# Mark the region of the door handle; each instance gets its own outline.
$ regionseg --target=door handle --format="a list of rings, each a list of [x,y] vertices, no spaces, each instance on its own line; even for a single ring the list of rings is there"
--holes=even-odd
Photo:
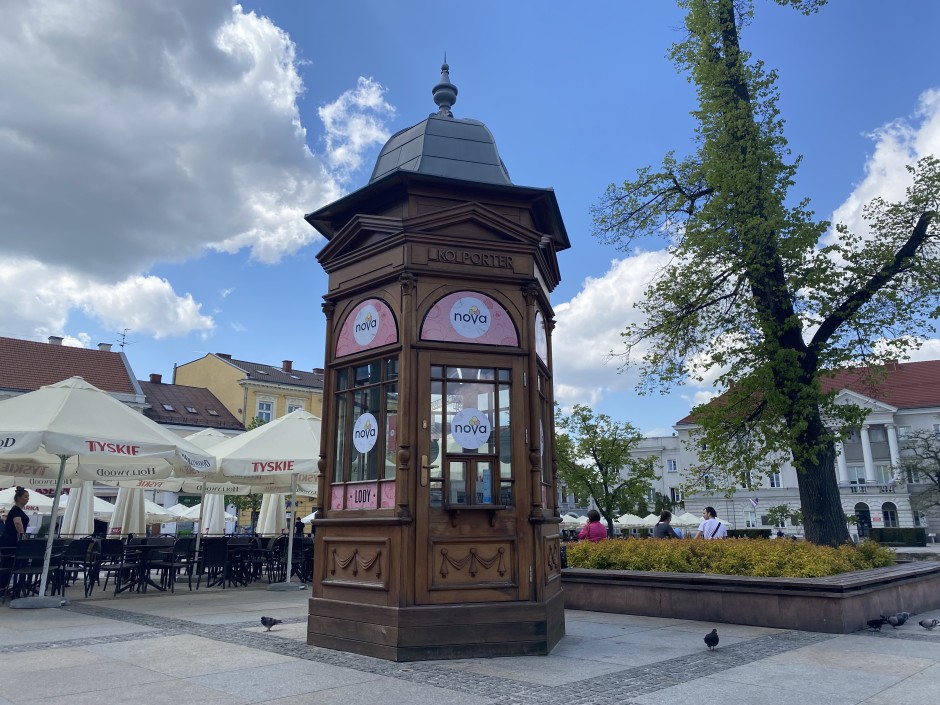
[[[427,455],[421,455],[421,464],[420,483],[422,487],[427,487],[429,480],[429,469],[430,471],[429,459]]]

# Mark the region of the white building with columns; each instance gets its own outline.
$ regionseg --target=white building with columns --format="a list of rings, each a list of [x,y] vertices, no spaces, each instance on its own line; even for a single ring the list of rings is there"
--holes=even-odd
[[[929,536],[940,534],[940,512],[920,513],[911,509],[910,497],[925,489],[901,474],[900,463],[905,437],[913,430],[932,430],[940,434],[940,360],[894,364],[874,387],[857,372],[847,371],[824,383],[825,388],[838,390],[836,401],[841,404],[851,403],[869,411],[860,428],[851,429],[844,443],[838,444],[836,469],[844,514],[858,516],[858,524],[849,527],[853,535],[866,534],[869,528],[925,527]],[[657,472],[661,477],[654,490],[675,502],[683,501],[687,511],[699,514],[704,506],[711,505],[732,528],[759,528],[776,530],[765,513],[772,506],[786,505],[795,510],[800,508],[796,471],[788,463],[771,477],[762,479],[758,488],[734,487],[715,487],[712,494],[699,494],[683,497],[680,489],[690,468],[697,464],[696,446],[691,439],[696,426],[691,416],[676,423],[673,436],[643,439],[634,455],[656,458]],[[802,533],[802,526],[787,525],[780,528],[789,535]]]

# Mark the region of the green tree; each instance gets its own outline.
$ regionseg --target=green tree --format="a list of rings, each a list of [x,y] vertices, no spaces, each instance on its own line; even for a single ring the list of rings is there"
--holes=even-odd
[[[266,424],[268,422],[260,417],[256,416],[251,419],[246,427],[246,431],[252,430]]]
[[[901,468],[911,480],[911,507],[918,511],[926,512],[935,507],[940,507],[940,436],[931,430],[915,430],[910,433],[903,443]]]
[[[234,505],[237,511],[250,510],[250,523],[251,533],[254,533],[261,506],[262,498],[261,494],[250,494],[248,495],[226,495],[224,500],[226,505]]]
[[[806,200],[793,205],[788,196],[799,160],[790,158],[777,108],[776,76],[742,49],[738,36],[754,12],[750,0],[679,0],[686,13],[687,36],[670,53],[681,71],[687,72],[698,96],[696,148],[686,159],[667,154],[660,168],[640,168],[635,179],[610,186],[594,210],[596,236],[629,252],[637,243],[648,249],[651,238],[663,239],[672,259],[653,280],[639,306],[646,320],[625,329],[624,364],[639,362],[642,392],[715,373],[722,397],[693,410],[706,450],[700,453],[703,469],[731,469],[742,476],[774,473],[788,459],[796,468],[807,539],[834,546],[848,540],[834,468],[834,443],[846,427],[861,422],[865,410],[834,404],[834,392],[826,392],[820,382],[835,369],[861,365],[876,378],[889,360],[904,357],[938,314],[938,213],[940,194],[940,161],[928,156],[909,168],[913,180],[903,201],[892,203],[876,198],[863,211],[871,235],[856,234],[837,224],[830,238],[828,223],[815,221]],[[824,3],[810,0],[776,0],[810,14]]]
[[[608,536],[613,536],[614,517],[635,506],[645,506],[654,480],[658,479],[654,471],[652,458],[638,459],[631,457],[631,452],[643,438],[642,434],[629,423],[616,422],[604,414],[596,414],[586,405],[576,405],[568,417],[557,413],[556,421],[559,431],[556,440],[556,450],[558,461],[558,473],[565,484],[580,496],[589,496],[608,523]]]

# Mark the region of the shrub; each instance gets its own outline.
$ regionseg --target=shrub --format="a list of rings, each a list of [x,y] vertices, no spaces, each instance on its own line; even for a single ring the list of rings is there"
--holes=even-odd
[[[891,565],[894,561],[894,552],[870,540],[855,546],[848,544],[835,548],[819,546],[803,541],[770,541],[762,539],[730,539],[703,541],[691,540],[657,540],[627,539],[601,541],[597,543],[581,542],[570,544],[567,549],[568,567],[577,568],[639,570],[660,572],[707,573],[762,577],[821,577],[850,571]]]

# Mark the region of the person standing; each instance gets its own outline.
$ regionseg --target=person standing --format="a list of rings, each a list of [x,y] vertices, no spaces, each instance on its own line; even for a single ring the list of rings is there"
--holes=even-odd
[[[303,537],[304,529],[304,524],[301,519],[298,518],[295,522],[294,529],[295,527],[295,537],[299,538]]]
[[[4,524],[3,532],[0,538],[0,547],[9,548],[15,548],[19,539],[26,535],[29,523],[29,518],[24,509],[29,499],[29,493],[24,487],[17,487],[14,493],[14,504],[8,512]]]
[[[580,540],[586,539],[592,542],[598,542],[607,538],[607,530],[600,521],[600,513],[595,509],[590,509],[587,515],[588,521],[579,533],[577,538]]]
[[[703,519],[698,528],[698,532],[696,538],[713,539],[727,538],[727,531],[725,525],[718,520],[716,511],[713,507],[707,506],[703,512]]]
[[[652,538],[679,538],[676,532],[671,526],[672,513],[665,509],[661,514],[658,522],[655,526],[652,533]]]

